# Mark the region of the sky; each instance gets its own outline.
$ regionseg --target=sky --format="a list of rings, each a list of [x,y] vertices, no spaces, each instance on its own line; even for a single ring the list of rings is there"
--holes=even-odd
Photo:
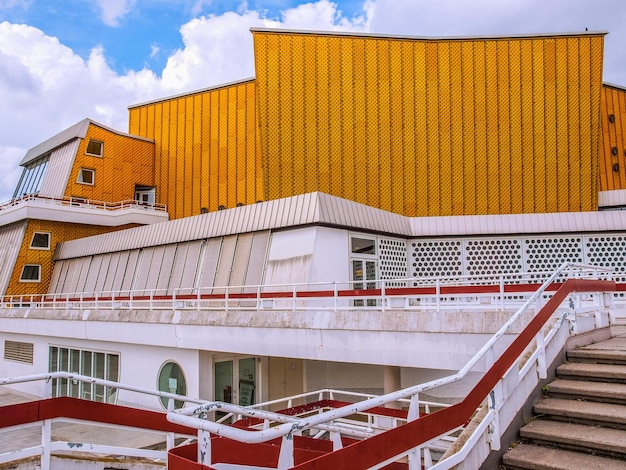
[[[330,31],[334,30],[417,36],[474,36],[591,31],[606,31],[603,81],[626,86],[626,0],[321,0],[308,2],[291,0],[0,0],[0,202],[11,199],[22,169],[18,164],[29,149],[84,118],[89,118],[124,132],[128,130],[127,106],[254,76],[251,27],[262,27]]]

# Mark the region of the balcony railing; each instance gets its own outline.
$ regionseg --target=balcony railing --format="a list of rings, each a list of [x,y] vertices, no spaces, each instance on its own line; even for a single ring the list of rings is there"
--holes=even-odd
[[[163,212],[167,212],[167,206],[163,204],[141,202],[136,200],[129,200],[113,202],[100,201],[77,197],[56,197],[37,194],[23,196],[0,204],[0,214],[6,210],[33,203],[55,206],[77,207],[86,209],[105,210],[113,211],[125,209],[139,208]]]
[[[124,310],[142,309],[147,310],[248,310],[255,311],[278,310],[288,311],[323,310],[333,311],[362,309],[371,310],[457,310],[461,308],[468,311],[505,310],[515,310],[549,278],[551,273],[534,272],[481,276],[463,276],[452,279],[448,278],[341,281],[309,283],[207,287],[166,289],[144,289],[92,292],[59,293],[6,296],[0,299],[0,308],[75,309]],[[567,264],[567,269],[561,270],[555,281],[548,286],[543,294],[544,300],[560,287],[566,278],[591,279],[611,279],[609,269],[572,264]],[[617,284],[616,301],[625,300],[626,284]]]

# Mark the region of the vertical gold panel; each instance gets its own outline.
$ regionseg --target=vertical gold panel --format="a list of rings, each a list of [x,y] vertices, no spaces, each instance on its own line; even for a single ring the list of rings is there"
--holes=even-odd
[[[354,161],[354,201],[365,202],[367,198],[368,187],[366,182],[367,148],[368,119],[367,115],[366,84],[366,75],[367,77],[365,46],[367,40],[361,39],[356,39],[353,43],[354,64],[353,69],[354,76],[353,80],[354,88],[353,94],[354,98],[354,150],[355,154]]]
[[[454,190],[454,185],[452,177],[452,159],[451,136],[452,132],[451,111],[450,92],[451,88],[450,77],[450,47],[449,43],[442,43],[438,45],[438,78],[439,82],[438,89],[439,116],[438,117],[439,147],[438,151],[439,165],[438,171],[440,175],[439,184],[441,188],[440,205],[440,215],[452,215],[452,194]]]
[[[450,44],[450,104],[451,112],[450,119],[451,135],[449,152],[451,161],[451,192],[451,215],[462,215],[464,212],[464,185],[457,182],[464,180],[464,155],[463,128],[464,124],[463,113],[463,85],[462,42],[455,42]]]
[[[401,52],[403,57],[402,68],[402,109],[403,113],[402,118],[401,134],[397,137],[401,142],[394,141],[394,150],[401,146],[403,156],[402,175],[397,177],[403,179],[404,185],[402,200],[403,207],[397,204],[394,208],[394,212],[403,213],[409,216],[415,216],[417,211],[416,196],[416,172],[418,156],[417,145],[415,137],[415,113],[414,108],[416,101],[414,85],[415,81],[414,46],[410,43],[403,42]],[[397,193],[394,193],[394,201],[397,197]],[[396,175],[394,169],[394,180]]]
[[[567,78],[567,45],[564,39],[556,40],[555,48],[556,58],[556,112],[557,134],[556,179],[548,178],[548,185],[546,189],[552,187],[557,188],[557,198],[556,211],[568,211],[568,201],[570,194],[568,181],[570,161],[568,134],[569,129],[568,122],[568,112],[567,91],[568,87]],[[553,178],[554,172],[547,172]]]
[[[579,116],[581,103],[580,102],[579,64],[578,59],[579,55],[578,38],[567,38],[565,42],[567,57],[567,92],[568,114],[567,118],[568,124],[568,155],[570,159],[567,178],[569,182],[569,194],[567,200],[568,204],[567,211],[579,211],[582,207],[582,193],[584,190],[581,185],[581,180],[580,175],[586,159],[580,152],[580,121]]]
[[[487,183],[485,187],[486,201],[486,213],[500,213],[501,194],[500,191],[502,183],[499,172],[499,111],[498,106],[499,74],[498,76],[499,68],[496,41],[487,41],[485,45],[485,68],[486,118],[486,141],[487,153],[485,175]]]
[[[342,182],[345,175],[342,173],[342,162],[343,158],[342,149],[342,126],[346,124],[342,122],[341,68],[342,70],[341,40],[336,37],[327,37],[328,57],[328,71],[327,86],[329,90],[328,115],[326,119],[329,124],[330,141],[329,144],[329,160],[330,164],[329,179],[330,183],[329,192],[332,194],[342,194]],[[287,194],[293,194],[292,191]]]
[[[438,61],[437,43],[426,43],[426,105],[427,127],[427,157],[426,161],[427,195],[427,214],[441,213],[441,200],[431,196],[439,192],[440,184],[440,174],[439,167],[440,155],[439,128],[438,109],[439,111],[438,72],[437,60]]]
[[[466,41],[462,43],[462,68],[463,72],[462,77],[463,85],[462,90],[463,98],[463,151],[462,155],[463,171],[463,176],[461,180],[463,183],[463,214],[477,214],[476,171],[476,151],[475,112],[474,43],[469,41]]]
[[[374,191],[378,193],[378,201],[373,203],[375,207],[379,207],[385,210],[391,210],[391,188],[392,184],[391,177],[391,129],[392,123],[390,93],[391,95],[390,56],[390,41],[377,41],[378,67],[378,116],[379,128],[378,139],[378,165],[377,178],[373,187]]]
[[[391,204],[389,210],[396,213],[406,213],[405,203],[406,197],[406,190],[405,186],[413,175],[405,173],[405,162],[406,158],[403,143],[404,138],[405,116],[410,116],[405,110],[405,100],[410,99],[406,97],[405,88],[410,90],[411,79],[407,79],[406,70],[411,70],[412,60],[403,53],[403,43],[399,41],[391,41],[389,45],[390,49],[390,75],[391,89],[390,100],[391,119],[390,150],[391,166],[389,175],[390,181]],[[412,119],[409,117],[406,127],[412,129]],[[407,135],[408,139],[412,139],[412,135]]]
[[[378,103],[379,95],[377,41],[366,41],[365,46],[366,66],[365,79],[366,95],[365,93],[366,109],[366,124],[367,128],[366,141],[367,145],[366,150],[365,172],[362,180],[367,187],[366,190],[366,199],[358,202],[378,207],[379,198],[376,190],[378,186],[378,157],[379,159],[378,137],[380,129],[380,123],[378,119]]]
[[[355,163],[356,159],[355,138],[355,108],[354,104],[355,100],[354,71],[355,66],[353,49],[354,45],[354,41],[341,41],[340,45],[341,49],[340,95],[341,97],[340,107],[341,115],[339,124],[340,128],[341,154],[341,172],[343,176],[341,183],[342,187],[341,192],[346,198],[353,200],[356,195],[356,186],[359,182],[356,176]]]
[[[534,212],[554,212],[556,208],[556,195],[559,189],[546,183],[550,180],[555,181],[556,173],[556,111],[554,72],[554,39],[548,39],[547,41],[531,39],[532,51],[529,65],[532,71],[532,87],[533,93],[532,108],[533,118],[525,132],[533,132],[534,157],[530,162],[534,171],[534,178],[532,179],[534,194]],[[546,69],[546,79],[544,75],[544,65]],[[545,192],[549,186],[550,192]]]
[[[476,166],[473,173],[476,183],[476,214],[484,214],[488,213],[488,189],[487,187],[489,183],[487,175],[488,170],[487,147],[487,97],[486,74],[486,44],[483,42],[474,42],[474,84],[475,116],[475,138]]]
[[[509,158],[510,170],[510,185],[509,190],[511,194],[511,213],[520,213],[524,212],[524,188],[528,183],[525,179],[524,173],[522,135],[521,136],[522,123],[522,41],[511,41],[509,44],[509,72],[510,94],[509,108],[510,138],[509,142],[510,154]],[[530,51],[530,41],[524,41],[527,45]],[[530,90],[530,97],[532,100],[532,86]]]
[[[509,58],[511,41],[499,41],[496,43],[497,51],[497,78],[498,138],[497,152],[499,192],[499,206],[498,211],[501,213],[511,213],[513,209],[512,199],[511,176],[513,171],[511,159],[511,148],[510,144],[511,124],[510,116],[511,114],[511,97],[512,93],[510,77],[509,73],[511,68]]]

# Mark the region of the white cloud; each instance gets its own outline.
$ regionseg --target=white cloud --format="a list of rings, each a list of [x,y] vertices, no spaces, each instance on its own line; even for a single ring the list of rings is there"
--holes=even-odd
[[[160,50],[159,46],[155,44],[152,44],[151,47],[150,58],[154,58],[155,57],[159,54]]]
[[[32,3],[33,0],[0,0],[0,10],[6,10],[18,7],[20,7],[24,9],[28,9]]]
[[[131,9],[135,2],[135,0],[96,0],[98,5],[101,9],[102,19],[105,24],[109,26],[115,27],[119,25],[119,20],[125,16]]]

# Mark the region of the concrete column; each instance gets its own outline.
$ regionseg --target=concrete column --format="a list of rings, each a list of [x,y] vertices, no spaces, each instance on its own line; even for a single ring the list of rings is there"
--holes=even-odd
[[[383,385],[385,394],[393,392],[401,389],[401,368],[397,366],[383,366]],[[401,405],[398,403],[391,403],[386,406],[389,408],[400,409]]]

